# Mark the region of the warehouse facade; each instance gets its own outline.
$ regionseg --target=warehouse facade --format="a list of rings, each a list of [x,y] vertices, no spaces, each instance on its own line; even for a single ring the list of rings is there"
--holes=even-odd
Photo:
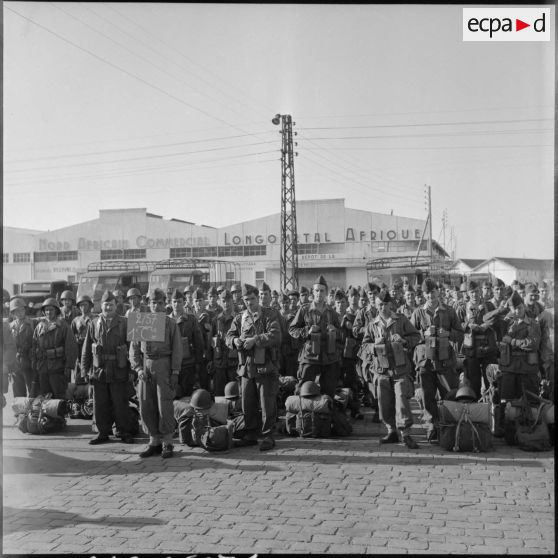
[[[279,288],[280,236],[280,213],[218,228],[175,219],[166,219],[148,212],[145,208],[100,210],[98,219],[47,232],[4,228],[4,287],[13,293],[21,282],[34,279],[48,280],[63,279],[76,282],[92,262],[112,260],[134,260],[157,261],[169,258],[190,257],[211,258],[239,262],[241,276],[234,279],[260,285],[264,280],[273,288]],[[420,243],[422,256],[427,254],[428,234],[425,220],[389,215],[345,207],[345,199],[302,200],[296,203],[299,259],[299,283],[309,285],[319,273],[324,275],[331,286],[361,285],[366,282],[366,262],[373,258],[396,256],[416,256]],[[434,242],[435,254],[444,258],[445,252]]]

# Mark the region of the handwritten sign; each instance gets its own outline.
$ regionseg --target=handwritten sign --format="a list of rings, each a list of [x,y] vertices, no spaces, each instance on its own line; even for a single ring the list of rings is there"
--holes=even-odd
[[[128,316],[127,327],[127,340],[139,342],[142,341],[164,341],[165,335],[165,329],[166,313],[160,313],[136,312],[130,312]]]

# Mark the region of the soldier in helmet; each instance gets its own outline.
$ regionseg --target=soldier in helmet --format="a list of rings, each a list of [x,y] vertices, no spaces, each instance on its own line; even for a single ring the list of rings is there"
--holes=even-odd
[[[237,314],[241,312],[246,309],[242,297],[241,287],[238,283],[231,286],[231,294],[233,298],[233,303],[234,313]]]
[[[202,361],[198,371],[198,376],[199,386],[204,389],[210,390],[210,379],[207,368],[208,364],[213,361],[212,339],[211,335],[212,319],[215,316],[206,310],[205,299],[202,289],[196,289],[194,296],[194,304],[195,314],[202,332],[204,343],[204,349]]]
[[[211,334],[214,344],[212,367],[214,376],[214,391],[216,396],[223,396],[226,384],[237,380],[238,354],[236,347],[232,349],[227,346],[226,341],[226,335],[230,328],[235,315],[231,293],[226,290],[222,299],[223,311],[211,324]]]
[[[289,326],[289,334],[296,339],[304,341],[299,360],[300,367],[298,373],[298,390],[305,381],[315,381],[319,374],[321,391],[333,398],[341,373],[340,369],[339,354],[337,348],[337,337],[340,324],[336,312],[326,304],[327,284],[324,277],[320,276],[313,285],[314,302],[300,308]]]
[[[127,318],[131,312],[146,312],[149,310],[142,303],[142,298],[140,290],[136,288],[130,288],[127,292],[126,296],[129,306],[129,307],[126,311],[125,316]]]
[[[425,294],[426,302],[423,306],[417,308],[410,319],[413,326],[421,332],[421,343],[416,347],[414,358],[420,385],[421,397],[424,404],[424,418],[427,425],[427,440],[432,443],[438,443],[438,411],[436,399],[436,391],[440,391],[440,395],[443,399],[450,390],[457,388],[458,384],[458,377],[455,369],[456,359],[452,343],[460,344],[463,340],[463,329],[454,309],[440,302],[438,288],[434,281],[427,278],[422,285],[422,289]]]
[[[149,439],[149,446],[138,455],[143,458],[160,454],[164,458],[169,458],[173,456],[173,448],[172,441],[175,425],[173,402],[177,387],[182,360],[182,344],[179,330],[175,321],[167,315],[165,321],[164,341],[142,342],[133,341],[130,345],[130,361],[132,369],[136,372],[139,381],[137,388],[141,419]],[[155,289],[149,296],[150,309],[151,313],[164,313],[165,305],[165,293],[160,289]]]
[[[25,301],[21,298],[15,297],[10,302],[10,313],[14,318],[9,324],[16,347],[16,356],[12,370],[13,374],[13,383],[12,387],[14,397],[30,397],[34,396],[37,388],[36,381],[36,376],[31,365],[32,357],[32,350],[33,334],[35,326],[32,320],[26,317],[26,312]]]
[[[184,293],[185,301],[184,308],[187,313],[195,314],[194,299],[194,293],[196,289],[193,285],[189,285],[184,289]]]
[[[180,398],[191,395],[198,380],[199,376],[199,370],[202,364],[205,344],[200,326],[195,316],[184,311],[184,295],[179,289],[175,289],[171,296],[172,313],[169,316],[176,321],[182,344],[182,359],[175,398]]]
[[[375,303],[378,314],[368,325],[363,340],[363,345],[372,344],[374,375],[381,419],[388,431],[386,436],[380,439],[381,444],[399,442],[398,428],[403,443],[410,449],[418,449],[418,445],[409,434],[413,421],[409,399],[414,395],[413,383],[411,377],[411,356],[420,339],[420,334],[407,318],[402,314],[394,313],[391,308],[391,296],[387,291],[383,290],[376,294]]]
[[[95,317],[92,313],[93,305],[92,299],[87,295],[80,295],[77,305],[82,315],[75,317],[71,324],[71,330],[77,345],[78,352],[76,362],[73,371],[73,376],[72,380],[76,385],[87,383],[87,377],[81,372],[81,356],[89,322]]]
[[[3,331],[2,354],[3,361],[2,382],[2,408],[4,408],[6,404],[6,400],[5,395],[8,391],[9,381],[9,372],[14,369],[16,365],[15,361],[16,359],[16,345],[9,324],[7,320],[3,320]]]
[[[209,321],[212,322],[216,318],[222,313],[222,309],[217,302],[219,295],[216,287],[211,287],[208,292],[208,303],[205,308],[205,312],[209,315]]]
[[[32,352],[32,367],[38,373],[40,395],[51,393],[54,399],[65,399],[67,384],[71,377],[71,371],[74,366],[77,356],[77,347],[70,328],[67,323],[60,315],[61,311],[58,302],[53,298],[47,298],[42,305],[45,318],[38,323],[33,333]]]
[[[128,384],[134,377],[128,359],[127,334],[127,320],[116,312],[116,300],[113,294],[108,290],[103,293],[101,300],[101,315],[88,319],[81,357],[81,371],[90,381],[93,389],[94,417],[99,434],[88,442],[92,445],[108,443],[114,421],[123,443],[133,443],[132,433],[136,429],[128,403],[129,395]]]
[[[260,447],[261,452],[275,447],[273,432],[277,418],[277,396],[279,384],[279,365],[277,359],[277,353],[281,340],[281,334],[276,311],[270,308],[261,307],[258,298],[259,293],[256,287],[246,284],[241,288],[246,310],[235,316],[226,337],[228,348],[236,348],[240,353],[238,373],[241,377],[241,391],[242,405],[246,422],[246,433],[241,443],[245,445],[257,445],[258,423],[259,423],[258,408],[260,406],[262,423],[261,430],[263,438]]]
[[[116,313],[121,316],[125,316],[128,306],[124,301],[124,295],[123,290],[117,289],[113,292],[116,302]]]
[[[80,314],[79,310],[74,306],[75,302],[75,296],[72,290],[66,290],[61,293],[60,299],[61,304],[60,311],[60,317],[65,320],[70,327],[72,322]]]

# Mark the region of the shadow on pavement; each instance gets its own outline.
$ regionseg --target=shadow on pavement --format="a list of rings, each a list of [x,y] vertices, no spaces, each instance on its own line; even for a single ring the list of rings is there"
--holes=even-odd
[[[164,520],[144,517],[113,517],[109,516],[90,518],[77,514],[61,511],[57,509],[49,509],[41,508],[36,510],[27,508],[21,509],[5,506],[3,509],[4,523],[3,528],[3,534],[8,535],[16,532],[48,529],[53,527],[49,524],[55,520],[58,526],[68,526],[82,524],[96,524],[106,526],[126,527],[133,528],[150,525],[160,525],[168,523]],[[24,522],[19,526],[17,521],[18,514],[22,515]],[[7,521],[10,517],[12,521]]]

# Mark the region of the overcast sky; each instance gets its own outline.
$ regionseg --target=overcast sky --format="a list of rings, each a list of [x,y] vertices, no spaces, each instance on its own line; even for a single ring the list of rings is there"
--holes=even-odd
[[[394,6],[139,4],[4,2],[4,225],[49,231],[99,217],[97,210],[145,206],[151,213],[218,227],[280,211],[280,134],[270,121],[275,113],[292,114],[297,134],[295,169],[297,199],[345,198],[347,207],[425,218],[424,184],[432,186],[433,237],[443,242],[442,213],[447,210],[446,247],[453,227],[456,238],[456,257],[479,258],[498,256],[553,258],[554,28],[551,42],[463,42],[461,6],[398,5]]]

